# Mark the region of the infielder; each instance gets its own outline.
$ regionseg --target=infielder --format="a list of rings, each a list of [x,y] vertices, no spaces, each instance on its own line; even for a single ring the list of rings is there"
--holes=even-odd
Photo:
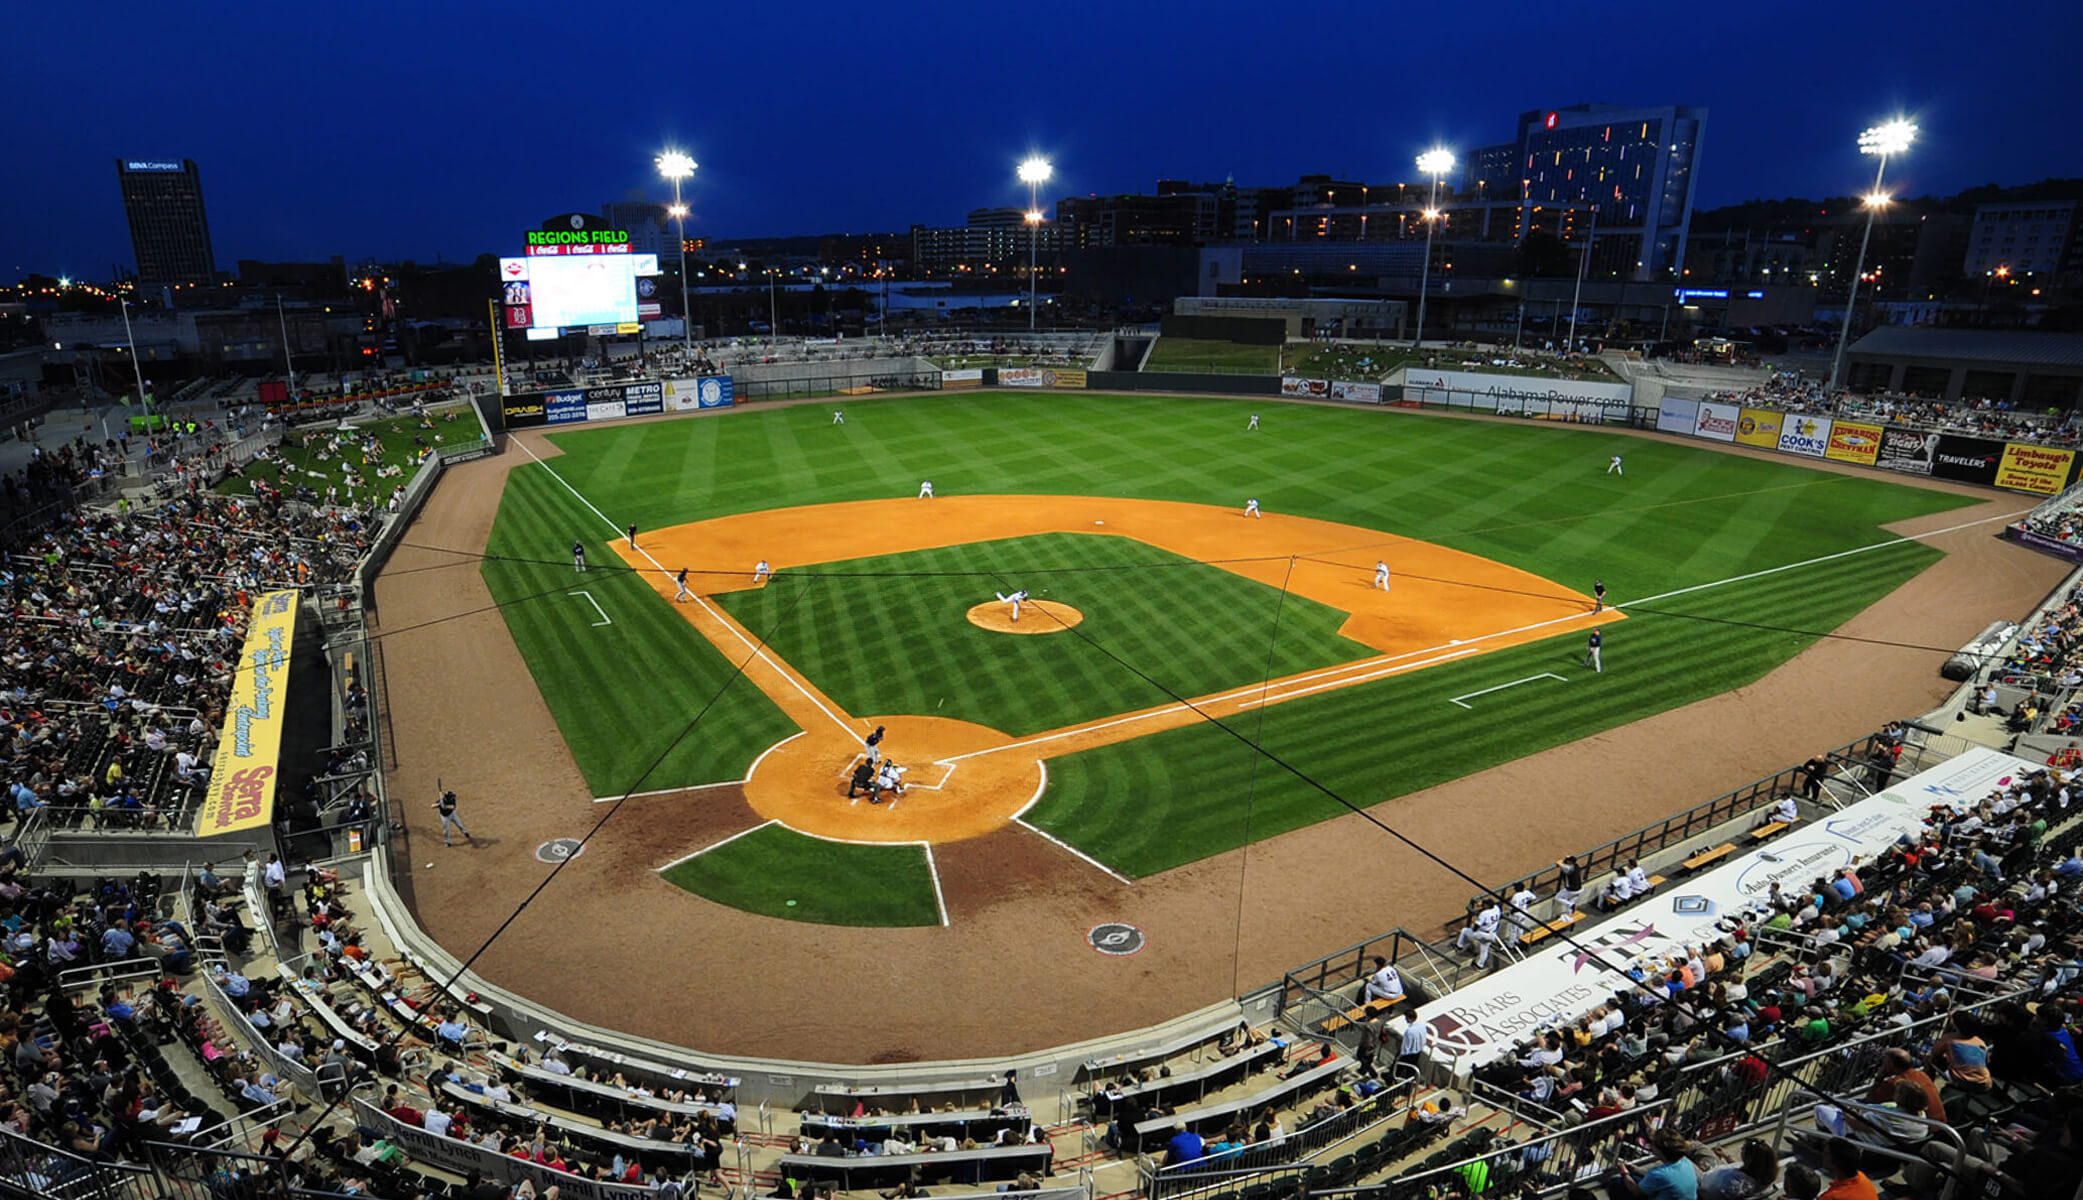
[[[1259,415],[1255,413],[1250,415],[1247,427],[1247,432],[1259,430]]]
[[[1502,919],[1502,911],[1494,899],[1488,899],[1467,925],[1460,931],[1456,941],[1456,949],[1465,949],[1472,940],[1477,946],[1477,964],[1478,969],[1487,967],[1492,946],[1499,945],[1498,927]]]
[[[1375,571],[1374,587],[1386,592],[1390,591],[1390,570],[1385,561],[1378,560]]]
[[[846,423],[844,415],[842,410],[834,410],[832,424],[835,425],[842,425]]]
[[[925,480],[921,482],[918,498],[929,499],[934,498],[934,486],[930,480]]]
[[[1595,581],[1594,588],[1594,613],[1603,611],[1605,604],[1606,588],[1601,579]]]
[[[1257,519],[1261,518],[1259,501],[1255,498],[1248,498],[1244,511],[1244,515],[1251,518]]]
[[[674,598],[674,602],[685,602],[692,597],[687,582],[689,569],[683,566],[674,577],[677,588]]]
[[[1003,593],[994,593],[1000,602],[1010,604],[1012,608],[1011,622],[1017,623],[1020,613],[1022,603],[1028,598],[1028,592],[1023,589],[1009,594]]]
[[[1590,667],[1597,673],[1602,673],[1602,661],[1601,657],[1602,643],[1602,629],[1594,628],[1589,635],[1586,653],[1586,665]]]
[[[444,789],[437,801],[433,806],[439,815],[444,846],[451,846],[450,830],[463,834],[467,844],[474,846],[474,838],[457,816],[457,794],[451,789]]]
[[[1621,455],[1612,455],[1605,473],[1610,474],[1619,474],[1624,477],[1623,461]]]
[[[760,585],[772,577],[772,571],[767,560],[761,559],[756,564],[753,574],[753,582],[755,586]]]
[[[587,570],[587,565],[584,547],[582,542],[574,541],[572,548],[573,559],[575,572],[582,573]]]
[[[636,548],[637,542],[637,525],[633,521],[627,528],[627,535],[628,543],[631,548]]]

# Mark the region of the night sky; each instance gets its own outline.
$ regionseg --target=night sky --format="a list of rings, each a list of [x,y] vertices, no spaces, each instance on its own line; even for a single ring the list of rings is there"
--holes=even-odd
[[[1,278],[31,270],[99,277],[131,256],[112,163],[118,156],[199,161],[220,270],[242,259],[460,259],[513,246],[546,216],[622,198],[668,198],[650,160],[666,144],[684,148],[703,164],[691,185],[692,231],[726,238],[959,223],[971,206],[1025,203],[1013,166],[1031,148],[1056,161],[1051,195],[1146,190],[1161,176],[1277,185],[1314,171],[1377,182],[1413,177],[1410,158],[1434,141],[1462,149],[1508,140],[1517,112],[1583,101],[1708,106],[1700,206],[1757,197],[1864,191],[1871,169],[1853,150],[1858,130],[1902,110],[1922,123],[1923,140],[1891,168],[1900,195],[2083,173],[2072,56],[2083,42],[2083,3],[2027,0],[2001,5],[1839,3],[1526,5],[1513,25],[1493,27],[1521,4],[949,3],[243,5],[24,3],[0,17],[0,68],[13,93],[4,119],[12,165],[0,190]]]

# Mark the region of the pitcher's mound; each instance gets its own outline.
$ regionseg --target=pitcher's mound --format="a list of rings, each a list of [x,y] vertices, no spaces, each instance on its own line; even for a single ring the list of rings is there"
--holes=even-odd
[[[1012,621],[1012,605],[993,600],[973,606],[966,613],[969,622],[988,631],[1024,635],[1036,635],[1062,632],[1082,621],[1083,613],[1069,605],[1046,600],[1027,600],[1022,603],[1019,622]]]

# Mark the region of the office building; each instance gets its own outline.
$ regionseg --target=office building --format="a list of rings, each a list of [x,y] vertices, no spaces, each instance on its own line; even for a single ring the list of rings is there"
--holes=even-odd
[[[1982,204],[1976,209],[1964,264],[1965,275],[1975,280],[2000,273],[2005,277],[2054,276],[2070,266],[2071,251],[2077,248],[2079,204],[2072,201],[2023,201]]]
[[[1043,222],[1037,230],[1029,227],[1023,210],[1012,208],[972,209],[965,225],[954,227],[912,227],[910,257],[915,267],[928,275],[1024,273],[1031,253],[1045,270],[1056,264],[1064,230],[1055,222]]]
[[[1529,226],[1535,206],[1598,210],[1589,271],[1595,276],[1642,280],[1678,275],[1683,269],[1700,149],[1707,116],[1705,108],[1670,106],[1635,107],[1583,104],[1521,114],[1518,125],[1521,202]]]
[[[677,224],[670,216],[665,204],[641,201],[622,201],[603,204],[602,215],[608,228],[629,231],[631,253],[667,256],[677,255],[679,249],[673,237]]]
[[[202,287],[215,283],[214,257],[197,166],[192,160],[117,159],[119,183],[132,240],[140,284],[150,287],[165,285]]]

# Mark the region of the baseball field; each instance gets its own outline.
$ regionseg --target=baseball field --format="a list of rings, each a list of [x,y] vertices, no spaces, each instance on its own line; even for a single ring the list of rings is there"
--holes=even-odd
[[[940,925],[950,920],[933,849],[1011,829],[1048,845],[1064,871],[1124,884],[1747,685],[1908,580],[1939,556],[1883,527],[1974,502],[1971,497],[1585,428],[1420,417],[1331,407],[1267,404],[1249,433],[1250,402],[1083,394],[969,393],[845,403],[843,425],[828,407],[804,406],[551,433],[542,453],[518,441],[481,573],[590,791],[602,803],[635,796],[646,821],[686,825],[686,843],[648,867],[679,888],[752,913],[834,925]],[[878,755],[905,768],[902,794],[850,795],[851,771],[879,726]],[[703,813],[708,796],[751,811],[728,830]],[[1593,628],[1603,634],[1603,672],[1588,668],[1584,647]],[[1027,593],[1017,621],[1002,596]]]

